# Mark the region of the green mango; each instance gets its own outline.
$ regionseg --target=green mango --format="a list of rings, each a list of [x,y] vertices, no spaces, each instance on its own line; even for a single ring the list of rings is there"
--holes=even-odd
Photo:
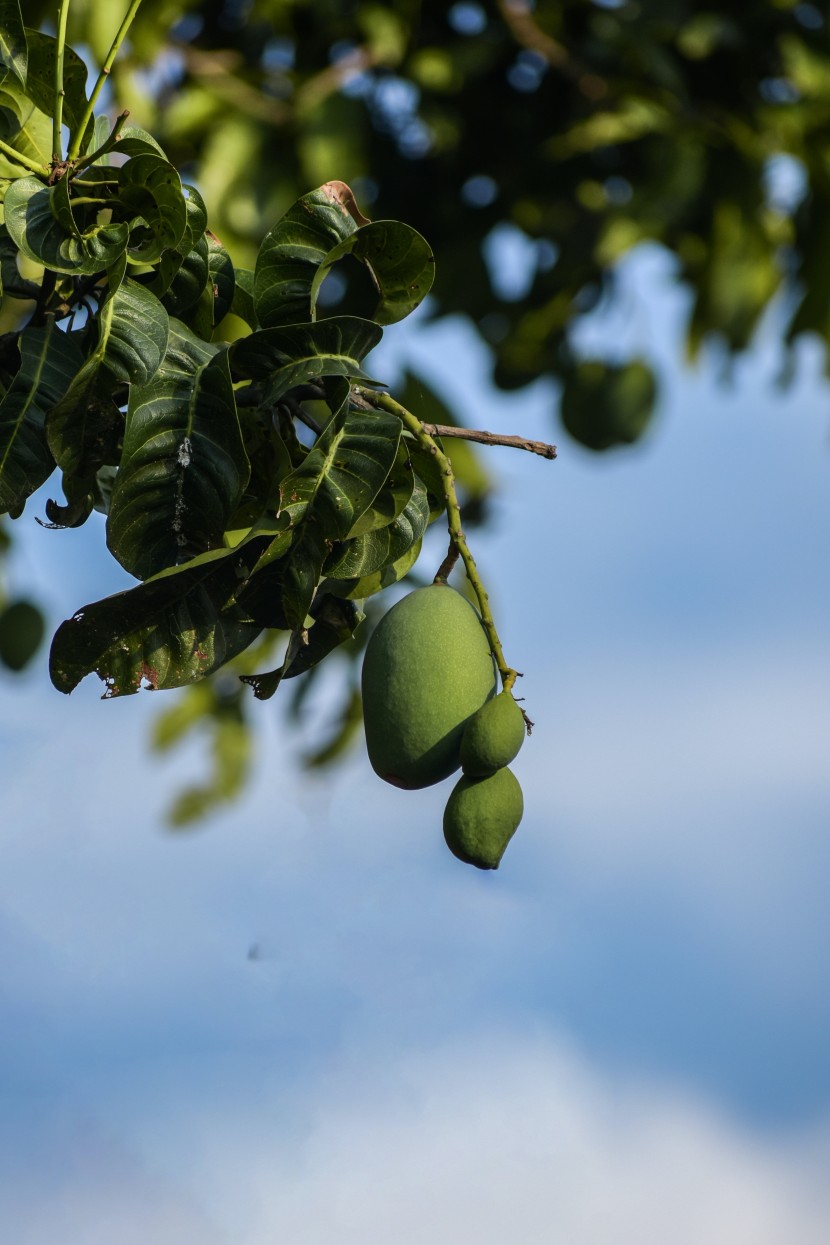
[[[35,605],[24,599],[13,602],[0,611],[0,662],[13,671],[18,672],[24,669],[34,655],[43,640],[45,625],[41,612]]]
[[[366,741],[370,761],[377,775],[400,788],[419,789],[439,782],[459,768],[461,740],[466,721],[496,692],[495,665],[479,614],[463,596],[447,585],[433,585],[415,590],[400,601],[381,620],[367,645],[362,672],[362,687]]]
[[[510,691],[502,691],[474,714],[464,728],[460,752],[462,768],[466,775],[474,777],[485,777],[508,765],[518,753],[524,741],[526,730],[522,712]]]
[[[483,778],[461,776],[451,793],[444,813],[443,826],[445,840],[451,852],[462,861],[482,869],[496,869],[523,816],[523,797],[520,785],[512,771],[502,767],[493,774]]]

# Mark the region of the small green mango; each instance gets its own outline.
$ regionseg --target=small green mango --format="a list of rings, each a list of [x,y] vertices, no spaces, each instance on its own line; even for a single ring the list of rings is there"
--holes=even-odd
[[[510,769],[504,768],[485,778],[460,777],[451,793],[444,813],[443,826],[445,840],[451,852],[460,860],[482,869],[496,869],[523,816],[523,797],[520,784]]]
[[[474,714],[465,726],[461,744],[461,764],[465,774],[474,777],[485,777],[508,765],[518,753],[524,741],[526,730],[522,712],[510,691],[502,691]]]
[[[413,591],[396,604],[380,621],[366,648],[362,676],[365,733],[369,758],[376,773],[384,780],[404,789],[417,789],[437,783],[459,768],[461,739],[465,723],[496,691],[495,665],[479,614],[463,596],[447,585],[432,585]]]

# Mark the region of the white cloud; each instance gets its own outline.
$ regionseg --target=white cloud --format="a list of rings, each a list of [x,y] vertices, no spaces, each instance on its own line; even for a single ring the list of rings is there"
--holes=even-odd
[[[830,1192],[826,1180],[828,1134],[773,1141],[743,1131],[705,1104],[661,1086],[615,1080],[553,1041],[469,1034],[438,1049],[391,1057],[387,1050],[363,1048],[336,1060],[316,1084],[303,1086],[287,1116],[265,1080],[242,1114],[221,1099],[156,1104],[155,1134],[144,1122],[142,1151],[77,1127],[63,1177],[34,1165],[27,1184],[0,1177],[4,1230],[15,1245],[48,1245],[67,1239],[75,1245],[189,1244],[268,1245],[284,1239],[300,1245],[412,1245],[589,1243],[595,1245],[773,1245],[824,1245],[830,1235]]]

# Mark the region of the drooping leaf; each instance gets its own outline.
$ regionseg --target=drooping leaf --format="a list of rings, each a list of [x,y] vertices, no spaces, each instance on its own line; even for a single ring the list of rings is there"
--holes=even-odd
[[[54,36],[27,28],[26,35],[28,46],[28,66],[26,78],[26,93],[43,113],[51,115],[54,106],[55,92],[55,70],[57,55],[57,41]],[[74,139],[86,107],[87,99],[86,91],[87,71],[85,63],[75,51],[67,45],[63,54],[63,86],[64,92],[63,117]],[[85,152],[92,136],[93,124],[90,118],[79,150]]]
[[[360,212],[350,188],[342,182],[332,181],[301,197],[285,214],[264,239],[257,258],[253,288],[253,301],[258,322],[264,328],[298,324],[314,320],[312,288],[319,269],[330,252],[353,233],[359,225],[368,223]]]
[[[127,224],[122,222],[96,223],[83,232],[74,222],[65,178],[52,187],[47,187],[35,177],[23,177],[12,183],[5,197],[5,222],[10,235],[22,253],[30,259],[58,272],[81,275],[91,275],[104,270],[116,262],[126,248],[129,232]]]
[[[0,224],[0,290],[10,296],[20,299],[35,299],[39,292],[39,286],[23,277],[20,273],[17,263],[18,249],[9,235],[4,225]]]
[[[217,352],[194,337],[182,326],[172,321],[168,354],[154,380],[131,388],[120,469],[112,492],[107,528],[108,547],[119,562],[135,576],[145,578],[223,544],[223,533],[248,481],[249,465],[239,426],[226,351]]]
[[[19,0],[0,0],[0,64],[3,78],[12,73],[21,86],[25,86],[27,69],[27,42],[20,9]]]
[[[239,603],[249,616],[263,627],[295,631],[303,628],[322,573],[322,567],[329,548],[319,524],[313,519],[303,524],[297,533],[277,536],[272,546],[267,547],[258,564],[252,568],[250,581],[239,594]]]
[[[288,390],[299,384],[329,376],[342,376],[352,379],[368,379],[361,367],[361,361],[380,340],[383,331],[371,322],[355,317],[338,317],[312,324],[258,330],[232,344],[230,352],[232,370],[236,379],[265,380],[264,400],[273,404]]]
[[[69,694],[88,673],[95,672],[107,684],[106,697],[135,693],[142,688],[171,688],[194,682],[213,672],[253,642],[261,629],[235,601],[268,538],[264,537],[218,559],[165,574],[135,588],[84,607],[57,629],[50,656],[50,674],[56,689]]]
[[[164,256],[175,257],[167,262],[171,265],[177,261],[176,270],[162,299],[164,305],[170,314],[180,319],[197,303],[209,280],[208,255],[208,245],[205,237],[201,237],[193,249],[183,256],[179,256],[177,252],[166,251]]]
[[[290,679],[305,673],[321,662],[336,648],[351,639],[365,616],[352,601],[322,593],[317,596],[310,609],[310,627],[292,633],[282,666],[266,674],[240,676],[243,682],[252,686],[256,699],[265,700],[274,695],[283,679]]]
[[[22,511],[26,498],[48,478],[55,466],[46,438],[45,423],[46,414],[65,392],[82,363],[82,356],[68,335],[57,329],[53,321],[43,328],[38,327],[25,329],[20,338],[21,367],[0,403],[0,513],[10,512],[14,517]]]
[[[49,445],[59,466],[68,476],[83,476],[90,484],[101,466],[112,461],[112,432],[123,427],[123,418],[112,400],[112,388],[117,381],[146,386],[159,370],[168,343],[169,323],[167,314],[157,298],[135,280],[125,280],[103,303],[97,316],[98,342],[64,396],[51,413],[47,425]]]
[[[405,555],[407,551],[420,541],[429,522],[430,513],[426,490],[422,482],[416,477],[413,493],[403,512],[389,524],[346,542],[342,548],[334,553],[325,567],[325,573],[336,579],[348,579],[369,576],[393,564]]]

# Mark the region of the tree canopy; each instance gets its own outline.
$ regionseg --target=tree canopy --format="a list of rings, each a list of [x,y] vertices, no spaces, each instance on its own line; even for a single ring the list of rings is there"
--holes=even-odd
[[[78,135],[86,96],[84,60],[66,51],[64,117],[81,153],[106,144],[114,116],[130,110],[117,189],[125,209],[56,269],[88,283],[89,306],[106,323],[93,350],[74,331],[57,337],[43,297],[37,274],[16,263],[15,249],[36,266],[75,231],[83,200],[62,170],[38,183],[32,167],[49,163],[55,5],[27,0],[28,78],[11,1],[0,12],[4,77],[0,87],[0,181],[6,198],[0,343],[7,413],[48,360],[38,399],[48,428],[48,451],[33,440],[33,488],[60,466],[66,502],[52,501],[46,517],[69,527],[85,520],[94,506],[107,512],[109,549],[140,580],[163,575],[148,596],[176,595],[177,627],[209,576],[251,577],[265,555],[282,575],[285,532],[255,528],[277,474],[309,478],[304,449],[288,439],[287,460],[270,481],[245,475],[258,412],[287,394],[302,403],[307,373],[280,371],[306,347],[262,337],[307,322],[316,358],[348,357],[350,364],[318,373],[326,387],[312,395],[336,422],[347,398],[337,376],[359,381],[371,334],[344,340],[344,321],[391,323],[429,292],[427,314],[467,316],[491,351],[494,383],[512,390],[546,375],[559,381],[559,417],[569,435],[598,452],[638,440],[656,404],[656,385],[646,359],[583,357],[573,341],[581,319],[615,294],[617,264],[639,242],[656,242],[674,257],[677,278],[692,291],[685,344],[691,358],[711,338],[733,355],[746,348],[763,313],[777,298],[784,343],[807,331],[828,339],[830,41],[825,14],[813,4],[760,0],[734,14],[684,0],[560,0],[393,4],[144,0],[109,76],[105,123]],[[243,382],[261,390],[241,415],[242,435],[215,449],[209,480],[193,475],[195,528],[181,531],[172,493],[156,544],[146,531],[147,499],[132,490],[152,466],[134,432],[146,412],[160,420],[180,402],[183,377],[197,376],[205,418]],[[217,765],[211,786],[187,796],[178,815],[185,820],[238,786],[249,742],[242,689],[219,678],[199,682],[159,722],[161,747],[200,721],[213,723]],[[397,579],[435,508],[425,463],[421,510],[391,474],[395,454],[385,466],[386,518],[326,533],[325,539],[391,538],[385,553],[341,563],[340,576],[358,581],[394,565]],[[279,310],[279,246],[259,249],[279,223],[310,207],[328,238],[319,263],[338,274],[318,320],[314,302]],[[104,62],[124,13],[106,0],[72,0],[66,38],[98,69]],[[404,281],[423,285],[405,307],[391,270],[380,300],[365,275],[390,239],[367,234],[362,213],[400,228],[408,258]],[[9,668],[20,668],[38,643],[39,617],[10,601],[0,619],[0,654]],[[481,517],[488,479],[465,444],[454,441],[451,455],[467,523]],[[355,192],[349,227],[335,238],[312,188],[345,183]],[[216,667],[250,645],[265,617],[250,602],[224,631]],[[330,613],[315,619],[315,635],[331,649],[354,633],[356,619],[324,593]],[[352,681],[334,738],[321,744],[315,762],[336,755],[360,721],[359,695]],[[281,583],[283,611],[268,627],[300,628],[313,599]],[[460,419],[420,378],[409,379],[428,398],[419,418],[449,426]],[[58,676],[68,685],[101,662],[97,651],[74,648]],[[215,561],[222,538],[234,525],[249,532],[238,554]],[[125,281],[112,275],[124,251],[154,274]],[[406,510],[413,539],[395,544],[390,527]],[[188,186],[184,198],[167,190],[161,160]],[[14,516],[23,506],[6,471],[4,509]],[[133,230],[150,194],[155,214],[142,238]],[[202,557],[210,560],[172,577],[165,570]],[[499,259],[507,242],[517,260],[508,274]],[[99,615],[112,650],[111,604]],[[109,176],[91,164],[92,190]],[[140,322],[145,330],[141,351],[130,332]],[[227,504],[215,510],[216,478]],[[171,586],[194,579],[183,598]]]

